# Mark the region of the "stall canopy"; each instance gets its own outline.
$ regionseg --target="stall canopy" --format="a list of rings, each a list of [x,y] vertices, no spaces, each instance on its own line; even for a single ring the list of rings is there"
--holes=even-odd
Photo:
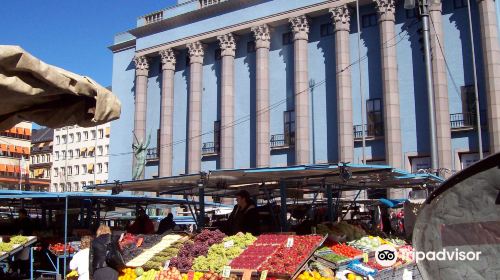
[[[7,129],[22,121],[32,121],[44,126],[55,128],[75,124],[84,127],[94,126],[119,118],[121,107],[119,100],[108,90],[87,77],[78,75],[57,67],[45,63],[30,54],[18,46],[0,45],[0,99],[3,103],[0,107],[0,129]]]
[[[175,176],[162,178],[120,182],[97,185],[94,188],[108,190],[117,188],[122,191],[140,191],[157,192],[163,194],[173,194],[196,195],[200,186],[203,186],[205,195],[225,197],[231,197],[241,189],[249,190],[254,196],[265,195],[279,196],[279,188],[284,186],[289,190],[299,190],[303,193],[314,192],[318,186],[332,185],[344,190],[359,190],[371,188],[419,188],[436,187],[442,182],[442,178],[428,174],[413,174],[383,165],[333,164],[319,164],[315,165],[305,165],[282,167],[243,169],[217,170],[205,173]]]
[[[417,260],[418,267],[424,279],[497,279],[500,275],[500,264],[499,260],[500,252],[500,152],[473,165],[450,178],[431,194],[418,216],[413,233],[413,245],[420,255],[426,254],[426,259]]]

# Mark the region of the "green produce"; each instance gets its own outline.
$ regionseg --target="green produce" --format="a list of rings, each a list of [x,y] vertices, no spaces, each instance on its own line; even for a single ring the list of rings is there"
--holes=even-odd
[[[139,276],[143,275],[144,271],[142,267],[139,267],[135,269],[135,272],[137,276]]]
[[[15,244],[11,243],[0,242],[0,252],[8,252],[12,250],[13,249],[13,245]]]
[[[321,255],[321,259],[322,258],[331,262],[336,263],[341,262],[349,259],[345,257],[335,254],[331,253],[333,254],[327,254]]]
[[[142,274],[142,278],[140,279],[145,280],[155,280],[156,277],[158,273],[158,271],[154,269],[152,269],[147,271]]]
[[[28,241],[28,237],[27,237],[20,235],[16,235],[18,236],[14,236],[10,237],[10,243],[17,244],[23,244],[27,242]]]
[[[151,260],[147,262],[142,266],[144,270],[149,270],[158,269],[164,265],[163,263],[152,261]]]

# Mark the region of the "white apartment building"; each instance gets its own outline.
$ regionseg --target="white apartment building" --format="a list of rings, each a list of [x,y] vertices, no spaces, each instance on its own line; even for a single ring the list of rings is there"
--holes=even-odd
[[[53,163],[51,177],[51,191],[81,191],[84,186],[108,182],[109,160],[109,146],[110,124],[108,123],[103,125],[99,125],[95,127],[85,128],[77,126],[69,126],[54,130],[53,153]]]

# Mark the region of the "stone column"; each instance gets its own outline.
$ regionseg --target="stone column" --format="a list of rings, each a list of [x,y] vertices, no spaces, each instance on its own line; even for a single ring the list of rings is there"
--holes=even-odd
[[[234,167],[234,130],[233,126],[234,118],[234,61],[236,45],[234,36],[230,33],[216,37],[219,41],[221,52],[222,65],[221,68],[221,123],[220,156],[220,169],[229,169]]]
[[[294,37],[294,89],[295,111],[295,125],[296,129],[295,134],[295,163],[299,165],[304,164],[310,164],[309,121],[309,98],[308,93],[309,89],[308,78],[308,42],[309,24],[306,15],[299,16],[289,19],[292,29]]]
[[[201,169],[201,132],[202,124],[201,125],[202,110],[201,104],[202,98],[202,78],[204,51],[204,45],[200,42],[196,42],[188,44],[188,50],[190,58],[190,75],[188,99],[189,99],[188,118],[188,141],[187,145],[188,153],[188,167],[187,174],[199,173]]]
[[[148,80],[149,62],[146,56],[141,56],[134,59],[136,70],[135,95],[135,102],[134,125],[134,135],[133,142],[137,144],[137,142],[144,143],[146,140],[146,125],[147,103],[147,90]],[[144,172],[140,174],[138,179],[144,179]],[[136,160],[133,156],[133,167],[136,166]]]
[[[395,0],[376,0],[379,17],[381,52],[382,81],[383,95],[384,128],[386,163],[395,168],[402,168],[402,150],[401,139],[400,116],[400,108],[398,84],[398,73],[397,66],[396,45],[389,42],[395,37]]]
[[[174,91],[174,75],[176,59],[173,49],[166,49],[159,52],[161,57],[162,67],[162,87],[161,100],[160,129],[159,156],[159,177],[167,177],[172,175],[173,141],[173,113]]]
[[[497,18],[494,0],[478,0],[479,13],[481,30],[481,42],[483,54],[483,60],[485,80],[487,101],[488,124],[490,144],[489,152],[492,154],[500,152],[500,54],[497,22]]]
[[[438,168],[442,168],[453,169],[452,164],[451,138],[450,117],[449,112],[448,91],[446,65],[444,56],[441,50],[441,46],[444,51],[444,36],[442,26],[442,6],[441,2],[434,3],[430,5],[430,17],[432,18],[432,22],[430,30],[431,34],[432,64],[433,87],[435,96],[434,99],[436,111],[436,123],[438,158]]]
[[[255,38],[256,54],[256,167],[266,167],[270,165],[270,117],[268,108],[269,106],[269,61],[270,39],[270,31],[268,25],[265,24],[251,28]]]
[[[353,162],[354,141],[353,128],[352,95],[351,72],[349,67],[350,63],[350,49],[349,42],[350,20],[350,13],[347,5],[343,5],[330,9],[335,30],[335,45],[336,67],[337,114],[338,128],[338,162]]]

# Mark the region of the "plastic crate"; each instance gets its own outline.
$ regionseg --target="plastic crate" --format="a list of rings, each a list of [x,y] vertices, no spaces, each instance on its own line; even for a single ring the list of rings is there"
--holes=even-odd
[[[397,268],[384,270],[380,271],[379,272],[374,278],[376,280],[399,280],[403,278],[403,274],[405,269],[411,271],[412,273],[412,279],[415,280],[422,280],[421,274],[420,273],[416,264],[411,264],[403,266]]]

